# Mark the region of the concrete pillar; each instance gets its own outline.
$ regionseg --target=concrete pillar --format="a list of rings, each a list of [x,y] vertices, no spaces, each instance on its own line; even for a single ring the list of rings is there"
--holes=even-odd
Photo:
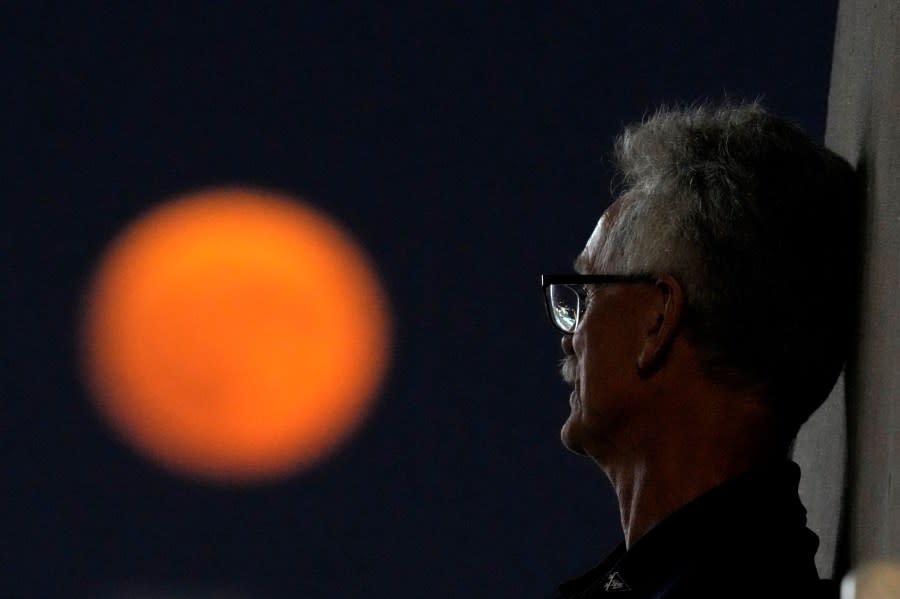
[[[795,446],[794,456],[804,470],[800,493],[809,511],[809,522],[822,541],[817,561],[821,575],[839,577],[847,568],[876,559],[900,559],[900,0],[840,0],[829,100],[826,144],[861,170],[867,189],[864,217],[864,243],[861,281],[858,343],[842,380],[821,410],[804,426]],[[823,293],[827,293],[827,282],[823,282]]]

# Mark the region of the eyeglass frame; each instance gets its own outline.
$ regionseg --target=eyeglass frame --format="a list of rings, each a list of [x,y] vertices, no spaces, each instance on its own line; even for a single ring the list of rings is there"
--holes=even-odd
[[[544,299],[545,312],[552,326],[557,330],[566,335],[573,335],[581,320],[582,312],[579,310],[576,316],[575,324],[572,331],[568,331],[559,326],[553,316],[549,291],[550,285],[565,285],[571,287],[576,294],[580,305],[587,305],[585,285],[592,284],[639,283],[653,283],[659,278],[649,274],[542,274],[540,278]]]

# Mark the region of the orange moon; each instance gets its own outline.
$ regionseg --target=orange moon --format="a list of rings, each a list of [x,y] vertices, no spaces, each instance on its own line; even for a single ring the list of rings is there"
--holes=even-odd
[[[143,216],[118,236],[101,259],[85,298],[81,340],[85,380],[102,415],[128,443],[163,466],[183,474],[227,482],[249,482],[281,477],[320,462],[358,429],[370,411],[388,362],[390,321],[386,297],[372,264],[350,236],[322,213],[287,196],[246,188],[208,189],[172,199]]]

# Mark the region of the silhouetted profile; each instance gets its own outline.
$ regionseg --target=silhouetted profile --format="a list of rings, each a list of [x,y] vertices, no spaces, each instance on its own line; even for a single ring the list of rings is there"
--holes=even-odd
[[[806,514],[797,494],[800,469],[787,457],[790,445],[803,421],[826,399],[844,363],[851,328],[855,281],[857,191],[853,170],[843,159],[811,140],[797,128],[753,103],[660,110],[641,124],[627,127],[615,143],[621,193],[601,217],[575,264],[576,275],[544,275],[542,282],[549,318],[562,334],[562,376],[572,385],[571,412],[560,433],[565,447],[592,459],[609,478],[618,497],[624,540],[596,568],[560,587],[559,597],[813,597],[837,596],[837,585],[820,580],[813,560],[819,540],[806,526]]]

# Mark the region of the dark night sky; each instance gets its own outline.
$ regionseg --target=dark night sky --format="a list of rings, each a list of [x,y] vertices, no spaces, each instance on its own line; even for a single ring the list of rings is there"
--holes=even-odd
[[[415,3],[386,7],[376,3],[45,2],[7,0],[0,5],[2,240],[5,253],[2,373],[2,517],[0,595],[19,597],[121,597],[127,589],[157,593],[233,591],[243,597],[541,597],[596,562],[621,535],[610,486],[598,470],[560,447],[557,433],[568,409],[568,391],[556,373],[560,341],[544,320],[537,275],[567,270],[609,199],[609,150],[616,131],[662,102],[722,96],[757,97],[820,139],[823,131],[837,0],[726,2],[550,2]],[[115,232],[147,208],[172,194],[229,182],[298,193],[345,225],[377,262],[395,313],[396,352],[374,416],[342,450],[312,471],[263,486],[223,487],[176,477],[146,461],[114,437],[94,412],[77,378],[75,328],[78,305],[92,267]]]

